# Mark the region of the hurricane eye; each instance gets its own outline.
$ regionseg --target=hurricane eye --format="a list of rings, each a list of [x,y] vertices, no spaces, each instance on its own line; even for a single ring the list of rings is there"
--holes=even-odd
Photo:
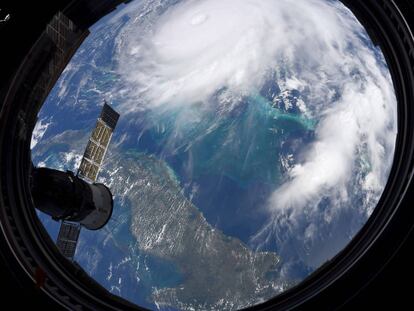
[[[92,168],[96,159],[104,159],[99,170],[90,173],[109,188],[114,196],[112,216],[102,229],[93,231],[82,229],[74,259],[87,273],[109,291],[145,308],[181,310],[231,310],[253,306],[270,299],[298,284],[341,251],[365,224],[377,205],[386,185],[393,161],[397,129],[397,101],[389,70],[381,49],[373,43],[367,32],[350,10],[337,0],[224,0],[136,1],[121,6],[91,27],[89,35],[74,55],[49,95],[40,112],[31,143],[32,159],[35,166],[74,171],[80,166]],[[105,126],[92,130],[104,100],[121,115],[115,132],[105,133]],[[39,211],[39,218],[52,237],[56,239],[58,222]],[[81,164],[85,149],[92,160],[86,164]],[[99,143],[107,144],[111,138],[110,147],[99,149]]]
[[[207,21],[208,17],[208,15],[201,13],[200,13],[193,16],[190,23],[195,26],[200,25]]]

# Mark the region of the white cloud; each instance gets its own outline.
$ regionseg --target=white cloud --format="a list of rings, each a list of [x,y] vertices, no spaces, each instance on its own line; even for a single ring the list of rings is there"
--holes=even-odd
[[[330,192],[338,192],[348,184],[352,175],[358,146],[364,144],[368,145],[369,161],[373,169],[366,178],[365,187],[381,191],[386,180],[384,168],[389,168],[390,161],[389,157],[393,154],[393,145],[395,137],[395,130],[387,130],[388,126],[392,125],[395,102],[392,97],[383,98],[382,90],[376,84],[368,84],[362,89],[354,89],[353,85],[344,88],[341,99],[333,108],[325,110],[325,116],[320,123],[316,131],[317,140],[311,146],[304,156],[304,160],[293,167],[289,175],[290,179],[285,183],[273,194],[270,205],[271,209],[301,208],[305,204]],[[390,87],[385,83],[384,88]],[[386,106],[381,105],[389,101]]]
[[[124,78],[135,86],[136,93],[131,95],[141,98],[154,105],[174,102],[191,103],[195,101],[205,101],[216,91],[224,86],[235,92],[245,94],[261,85],[268,69],[276,68],[283,58],[288,63],[305,65],[304,71],[319,67],[330,72],[336,70],[337,56],[347,48],[347,43],[355,38],[355,30],[345,23],[341,23],[347,13],[342,10],[342,16],[337,14],[329,2],[319,0],[293,1],[285,0],[251,1],[192,0],[181,2],[165,12],[161,17],[151,23],[156,25],[139,30],[137,23],[131,23],[125,30],[120,48],[119,69]],[[304,83],[301,79],[293,76],[287,83]],[[285,68],[291,71],[295,68]]]
[[[317,265],[331,256],[358,230],[372,211],[385,185],[393,158],[397,121],[395,96],[391,79],[384,62],[367,43],[369,39],[365,31],[350,11],[338,1],[318,0],[190,0],[182,1],[167,10],[159,17],[154,13],[129,23],[121,33],[117,48],[120,75],[132,91],[122,107],[123,111],[138,111],[144,107],[179,105],[186,105],[201,102],[208,105],[213,94],[225,86],[234,99],[258,90],[270,71],[275,71],[278,83],[282,91],[296,89],[307,92],[306,101],[300,103],[301,110],[320,121],[316,129],[316,139],[297,159],[284,182],[269,199],[267,207],[271,220],[252,241],[275,241],[283,255],[308,258],[307,264]],[[358,174],[361,157],[366,157],[369,172],[365,175]],[[362,206],[354,206],[349,198],[363,190]],[[329,208],[323,207],[322,200],[329,200]],[[181,118],[179,122],[191,122],[190,118]],[[234,105],[234,100],[230,100],[227,105]]]
[[[63,153],[62,153],[64,160],[63,162],[65,166],[69,167],[69,170],[76,172],[76,171],[79,167],[83,156],[82,154],[78,154],[75,150],[71,150],[71,151]]]
[[[52,122],[47,122],[46,118],[44,119],[38,120],[33,131],[31,141],[30,148],[33,149],[42,138],[45,133]]]

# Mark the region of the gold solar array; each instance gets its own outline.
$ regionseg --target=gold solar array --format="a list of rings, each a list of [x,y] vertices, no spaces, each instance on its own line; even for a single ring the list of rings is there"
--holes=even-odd
[[[88,181],[93,183],[95,182],[107,151],[110,140],[119,118],[119,114],[108,105],[105,102],[100,115],[86,147],[78,172],[78,176]],[[65,257],[73,261],[81,227],[80,223],[71,222],[63,220],[61,224],[57,240],[57,246]]]
[[[87,179],[95,183],[98,173],[109,144],[110,139],[112,135],[112,130],[100,117],[97,122],[96,126],[91,136],[87,146],[82,160],[79,168],[78,175]]]

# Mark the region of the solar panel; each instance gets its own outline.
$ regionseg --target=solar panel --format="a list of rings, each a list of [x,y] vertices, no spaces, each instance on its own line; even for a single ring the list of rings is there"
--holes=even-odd
[[[79,167],[78,172],[78,176],[92,183],[96,181],[113,133],[119,118],[119,114],[114,110],[105,102],[98,120],[89,140]],[[57,246],[65,257],[73,261],[81,227],[80,223],[74,223],[66,221],[62,221],[57,240]]]
[[[116,126],[117,122],[119,118],[119,114],[108,105],[109,104],[104,103],[104,104],[100,117],[113,131]]]
[[[62,221],[57,240],[57,246],[65,257],[71,260],[73,260],[75,253],[81,227],[80,223],[75,223],[64,221]]]
[[[78,173],[79,176],[87,179],[93,182],[96,181],[99,169],[99,165],[94,164],[92,161],[87,158],[84,157],[81,162]]]
[[[119,118],[119,114],[111,108],[108,104],[104,103],[104,105],[95,127],[92,133],[87,146],[78,171],[78,176],[86,179],[92,182],[95,182],[107,151],[109,143],[111,139],[113,131]]]

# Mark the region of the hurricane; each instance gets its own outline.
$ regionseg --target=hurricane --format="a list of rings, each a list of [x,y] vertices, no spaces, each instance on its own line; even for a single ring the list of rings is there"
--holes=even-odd
[[[291,226],[299,226],[305,233],[299,238],[306,243],[325,243],[317,237],[317,228],[339,220],[342,209],[349,209],[351,185],[355,180],[359,156],[363,153],[370,165],[370,171],[357,183],[367,194],[360,212],[370,215],[386,182],[393,155],[396,132],[396,101],[392,82],[383,57],[379,57],[380,52],[367,45],[370,40],[363,27],[346,7],[337,1],[313,0],[262,0],[238,1],[201,0],[197,1],[182,1],[169,8],[160,16],[144,21],[152,27],[131,36],[121,44],[119,56],[119,72],[134,90],[130,95],[133,100],[126,102],[128,112],[143,108],[138,102],[143,98],[144,105],[171,107],[199,104],[209,106],[217,104],[212,99],[219,91],[222,98],[220,108],[225,111],[233,110],[243,99],[259,92],[268,78],[274,76],[282,92],[298,91],[307,95],[300,111],[308,118],[319,120],[315,130],[315,140],[297,155],[297,161],[290,167],[286,177],[269,198],[266,206],[271,220],[250,241],[260,248],[267,241],[274,239],[283,219],[283,230],[296,231]],[[318,258],[313,265],[319,265],[328,254],[321,255],[321,248],[313,246]],[[330,199],[329,208],[324,209],[325,219],[321,220],[321,201]],[[191,116],[176,123],[178,129],[194,121]],[[133,23],[124,31],[128,32],[138,24]],[[345,229],[344,238],[349,232]]]
[[[300,282],[343,249],[361,229],[375,210],[387,182],[393,161],[397,131],[397,102],[391,76],[383,53],[350,10],[338,0],[137,0],[121,6],[91,27],[89,35],[68,65],[43,106],[32,139],[32,158],[35,165],[75,171],[82,155],[90,129],[105,99],[121,116],[98,180],[110,187],[114,197],[114,212],[105,229],[94,232],[82,231],[75,259],[84,270],[111,292],[149,309],[216,310],[232,310],[255,305],[271,298]],[[56,223],[40,214],[40,218],[50,234],[57,234]]]

